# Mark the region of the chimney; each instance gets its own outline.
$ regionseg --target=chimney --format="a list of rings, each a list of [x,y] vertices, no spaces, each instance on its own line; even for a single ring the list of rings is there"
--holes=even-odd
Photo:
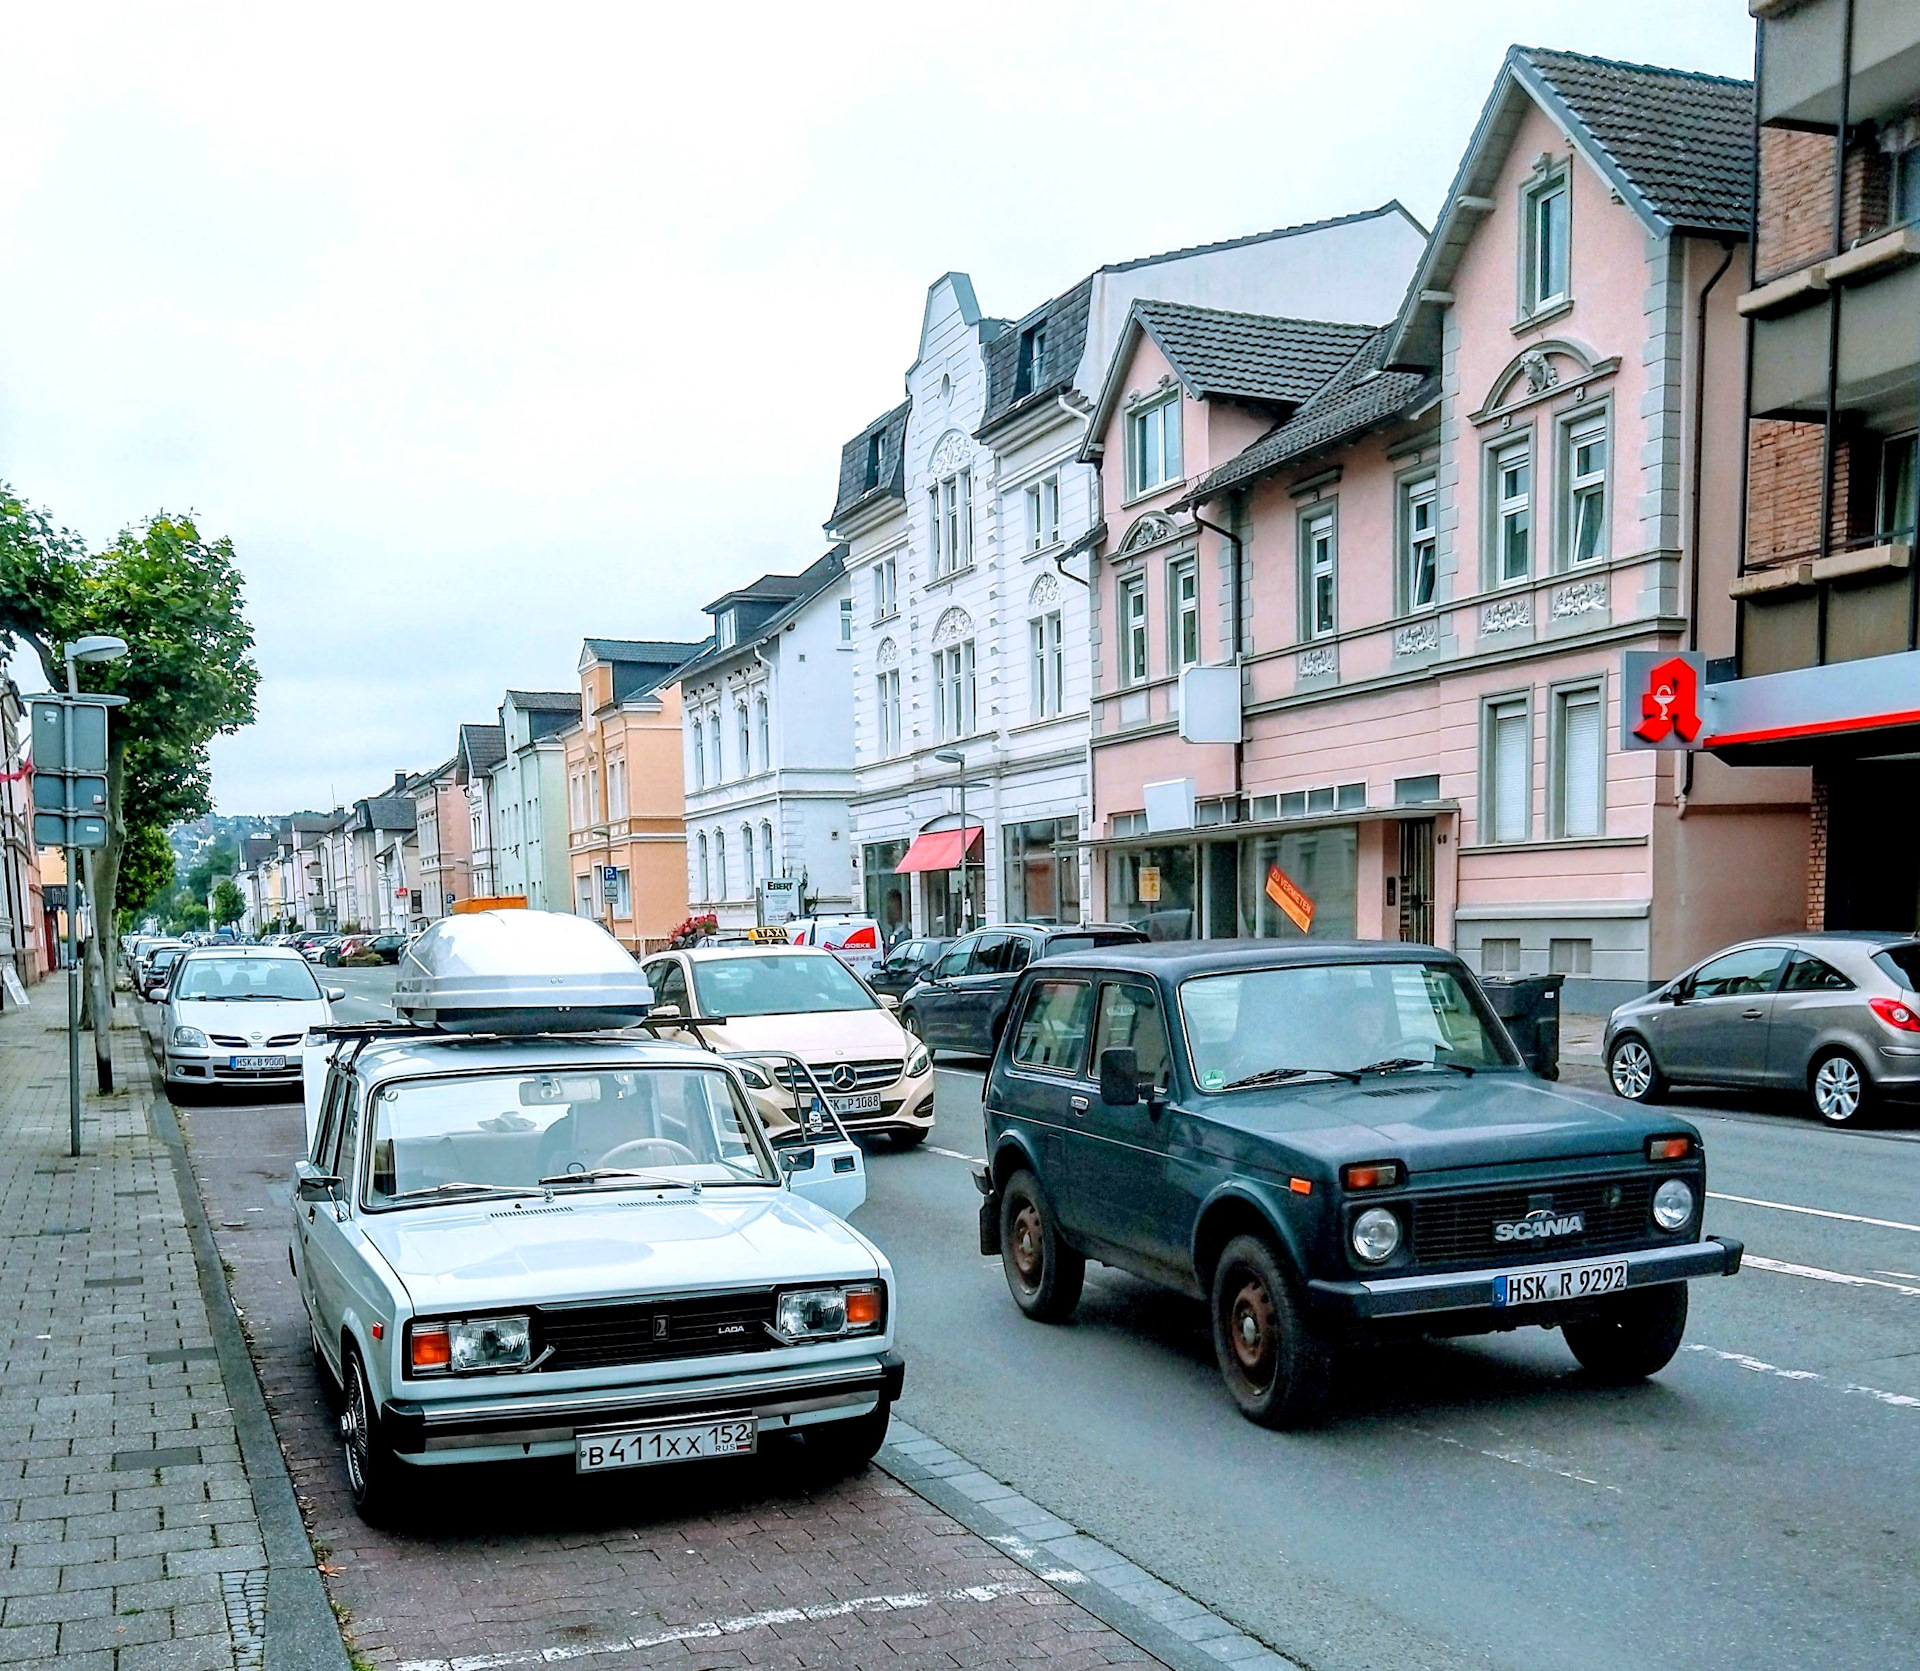
[[[394,783],[392,793],[397,795],[405,791],[408,775],[405,771],[396,770],[394,777]]]

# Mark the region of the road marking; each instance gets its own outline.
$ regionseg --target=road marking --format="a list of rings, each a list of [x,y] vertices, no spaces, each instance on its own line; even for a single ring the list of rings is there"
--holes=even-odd
[[[1850,1286],[1864,1286],[1884,1288],[1911,1297],[1920,1297],[1920,1286],[1916,1286],[1792,1263],[1777,1261],[1749,1254],[1743,1258],[1743,1265],[1818,1281]]]
[[[1003,1582],[943,1591],[865,1596],[838,1603],[775,1609],[723,1619],[709,1620],[655,1634],[593,1643],[561,1645],[520,1651],[474,1654],[403,1661],[398,1671],[498,1671],[510,1667],[543,1665],[642,1651],[658,1646],[732,1636],[771,1626],[832,1620],[863,1613],[905,1611],[951,1602],[988,1603],[1005,1597],[1040,1593],[1037,1585]]]
[[[925,1146],[929,1153],[978,1165],[985,1164],[983,1158],[971,1156],[961,1152],[929,1144]]]
[[[1708,1198],[1812,1216],[1910,1232],[1920,1234],[1920,1225],[1777,1202],[1709,1191]]]
[[[1900,1278],[1920,1282],[1920,1273],[1913,1273],[1901,1271],[1879,1270],[1875,1274],[1881,1276]]]
[[[1727,1352],[1697,1343],[1685,1343],[1683,1349],[1690,1352],[1704,1353],[1752,1372],[1794,1381],[1815,1382],[1838,1386],[1843,1393],[1865,1396],[1890,1407],[1920,1409],[1920,1397],[1889,1392],[1860,1384],[1833,1382],[1817,1372],[1785,1369],[1745,1354]]]
[[[1437,1443],[1474,1451],[1480,1456],[1533,1471],[1546,1472],[1562,1478],[1618,1493],[1621,1489],[1561,1465],[1564,1460],[1528,1446],[1504,1450],[1477,1447],[1462,1439],[1415,1426],[1412,1431]]]

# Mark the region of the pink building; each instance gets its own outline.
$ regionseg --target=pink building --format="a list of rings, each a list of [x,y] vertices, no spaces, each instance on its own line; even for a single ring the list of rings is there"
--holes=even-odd
[[[419,876],[419,908],[412,913],[411,926],[422,926],[448,914],[454,904],[473,896],[471,822],[467,791],[458,780],[457,762],[451,759],[431,772],[421,774],[413,784]]]
[[[1730,938],[1799,922],[1806,838],[1804,773],[1754,773],[1621,747],[1621,656],[1684,647],[1731,658],[1744,345],[1734,306],[1752,189],[1748,83],[1516,47],[1505,62],[1399,315],[1374,330],[1141,302],[1121,339],[1091,432],[1108,530],[1093,574],[1095,913],[1171,936],[1387,936],[1457,946],[1483,973],[1564,972],[1569,1008],[1603,1008]],[[1197,719],[1211,668],[1239,666],[1240,744],[1182,740],[1182,674]]]

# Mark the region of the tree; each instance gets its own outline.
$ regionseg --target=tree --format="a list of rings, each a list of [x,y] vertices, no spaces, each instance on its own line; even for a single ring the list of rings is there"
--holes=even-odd
[[[230,876],[222,876],[214,887],[210,907],[210,914],[217,927],[229,927],[240,920],[246,909],[246,902],[241,890]]]
[[[104,1014],[112,999],[105,971],[113,966],[120,881],[131,831],[199,816],[212,806],[208,741],[252,721],[258,681],[252,633],[242,610],[242,583],[230,539],[204,540],[191,519],[161,512],[96,554],[0,484],[0,647],[32,649],[51,685],[64,689],[63,645],[84,633],[111,633],[126,639],[131,653],[119,662],[82,664],[79,681],[84,690],[119,693],[129,699],[111,718],[108,772],[108,840],[91,865],[98,931],[87,956],[96,1016]],[[95,1029],[104,1085],[111,1080],[104,1027]]]
[[[122,924],[129,922],[141,912],[156,904],[172,886],[175,874],[175,857],[166,830],[155,824],[142,824],[130,828],[122,856],[116,900],[117,916]]]

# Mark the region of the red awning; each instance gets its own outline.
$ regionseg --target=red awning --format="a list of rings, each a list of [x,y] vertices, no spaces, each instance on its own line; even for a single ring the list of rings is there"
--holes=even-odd
[[[981,844],[982,826],[974,825],[963,830],[958,828],[927,832],[917,836],[894,869],[898,873],[945,871],[958,868],[964,854]]]

